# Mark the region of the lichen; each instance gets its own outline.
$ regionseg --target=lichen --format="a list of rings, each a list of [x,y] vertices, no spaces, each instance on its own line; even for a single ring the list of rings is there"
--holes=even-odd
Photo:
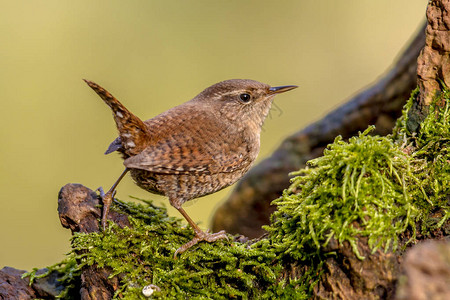
[[[323,251],[332,239],[342,244],[348,242],[360,259],[364,259],[357,247],[359,238],[364,237],[372,250],[396,251],[399,247],[400,236],[408,230],[411,234],[410,242],[414,242],[416,231],[425,234],[448,223],[450,186],[450,103],[448,90],[440,95],[446,99],[444,108],[432,104],[418,134],[410,134],[406,128],[408,110],[418,93],[414,91],[392,135],[386,137],[370,136],[373,126],[346,142],[339,136],[327,147],[322,157],[310,161],[307,167],[295,173],[291,185],[275,203],[279,209],[273,214],[271,225],[265,227],[269,234],[265,239],[243,243],[228,240],[211,243],[200,243],[177,258],[173,258],[174,251],[193,237],[192,229],[181,226],[181,220],[167,216],[165,208],[157,207],[147,200],[140,204],[116,201],[113,209],[128,214],[131,227],[120,228],[111,221],[106,232],[74,235],[72,239],[72,250],[64,261],[49,268],[49,272],[56,270],[63,274],[62,281],[67,288],[60,298],[69,298],[72,289],[79,288],[79,278],[83,269],[90,266],[111,270],[110,278],[119,277],[120,288],[115,293],[116,298],[145,299],[141,292],[144,286],[152,284],[161,288],[151,297],[163,299],[308,299],[316,282],[320,279],[324,257],[334,254]],[[32,282],[36,275],[36,269],[28,274]],[[299,266],[296,272],[287,272],[293,265]]]

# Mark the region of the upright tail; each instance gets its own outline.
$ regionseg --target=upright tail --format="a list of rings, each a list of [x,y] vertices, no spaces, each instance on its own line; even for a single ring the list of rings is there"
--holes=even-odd
[[[139,154],[146,147],[150,138],[146,126],[143,121],[133,114],[112,95],[99,85],[91,81],[83,79],[104,101],[109,106],[113,112],[113,116],[117,126],[121,143],[125,155],[132,156]]]

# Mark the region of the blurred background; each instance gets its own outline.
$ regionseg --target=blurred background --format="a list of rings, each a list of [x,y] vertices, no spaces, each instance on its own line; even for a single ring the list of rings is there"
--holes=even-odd
[[[59,262],[70,248],[70,231],[61,227],[57,212],[57,197],[59,189],[67,183],[80,183],[92,189],[102,186],[107,190],[123,170],[122,160],[115,154],[104,156],[104,151],[117,134],[110,110],[81,79],[90,79],[105,87],[139,117],[147,119],[190,99],[209,85],[230,78],[248,78],[274,85],[300,85],[296,90],[275,98],[276,107],[264,125],[259,160],[270,154],[283,138],[316,120],[374,81],[387,70],[397,55],[424,21],[427,0],[399,0],[255,1],[234,0],[230,1],[61,1],[10,1],[0,0],[0,141],[0,268],[6,265],[28,270]],[[203,228],[207,227],[213,211],[230,192],[229,188],[220,192],[185,204],[186,210]],[[128,177],[119,185],[117,198],[130,201],[129,195],[154,200],[168,207],[171,215],[181,217],[166,200],[141,190]]]

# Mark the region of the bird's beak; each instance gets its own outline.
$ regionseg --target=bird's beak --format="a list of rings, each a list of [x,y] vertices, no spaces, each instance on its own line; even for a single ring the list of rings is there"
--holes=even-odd
[[[273,87],[269,88],[269,92],[268,94],[270,95],[282,93],[289,91],[298,87],[299,86],[293,85],[286,85],[288,86],[283,86]]]

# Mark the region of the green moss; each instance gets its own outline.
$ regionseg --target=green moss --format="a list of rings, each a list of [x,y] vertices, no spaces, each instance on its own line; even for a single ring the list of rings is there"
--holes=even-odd
[[[399,120],[393,135],[385,137],[369,136],[372,127],[345,143],[339,136],[324,152],[323,156],[308,162],[308,167],[295,173],[290,188],[284,191],[283,196],[274,202],[278,207],[272,218],[272,225],[265,228],[270,232],[273,243],[280,253],[297,260],[311,261],[321,259],[323,249],[333,237],[340,243],[348,242],[353,248],[355,254],[363,260],[356,246],[358,237],[367,237],[370,248],[374,251],[379,248],[397,250],[400,234],[409,229],[413,234],[412,241],[418,228],[423,234],[434,228],[442,226],[449,217],[448,199],[450,194],[450,158],[449,154],[450,136],[450,110],[449,91],[444,92],[441,96],[447,99],[445,107],[431,106],[428,115],[422,124],[418,135],[410,135],[406,130],[407,112],[419,91],[415,90],[406,106],[403,115]]]
[[[436,228],[440,227],[449,219],[450,213],[450,129],[450,91],[446,89],[430,107],[430,112],[425,119],[421,126],[419,133],[410,139],[415,146],[414,152],[410,155],[414,158],[414,168],[422,188],[424,189],[428,197],[422,200],[420,208],[424,216],[422,230],[425,234],[429,228]],[[418,198],[417,189],[413,195]],[[444,103],[444,106],[437,105],[437,103]],[[445,99],[445,101],[440,101],[440,99]]]
[[[387,250],[391,245],[394,250],[398,243],[397,236],[413,223],[416,213],[408,196],[408,187],[417,183],[411,171],[411,160],[388,138],[367,135],[373,128],[369,129],[345,143],[339,136],[325,151],[323,156],[309,162],[310,167],[296,173],[290,188],[284,192],[283,197],[275,201],[279,210],[273,215],[274,223],[269,229],[273,235],[277,245],[282,248],[295,259],[304,259],[304,257],[321,250],[334,237],[340,244],[347,240],[353,248],[356,255],[360,256],[356,244],[358,236],[366,236],[373,251],[382,246]],[[299,241],[294,244],[293,239]]]
[[[249,244],[229,241],[219,241],[212,244],[201,243],[184,253],[177,259],[173,259],[174,250],[192,238],[192,229],[182,227],[180,220],[168,216],[164,208],[156,207],[149,201],[139,204],[116,201],[114,209],[128,214],[132,227],[120,228],[112,222],[105,233],[75,234],[72,239],[72,251],[63,262],[49,268],[61,272],[64,276],[62,280],[68,288],[62,298],[67,298],[72,288],[78,289],[81,270],[87,266],[107,267],[112,272],[110,276],[119,278],[120,287],[115,296],[130,299],[145,299],[141,292],[144,286],[154,284],[162,290],[153,297],[164,299],[309,299],[315,283],[320,279],[324,257],[334,254],[324,250],[333,237],[340,243],[349,242],[357,256],[364,260],[357,248],[358,239],[365,236],[371,249],[398,250],[400,235],[409,229],[414,240],[416,232],[420,231],[422,235],[447,223],[449,216],[448,200],[450,193],[450,124],[450,103],[448,90],[440,95],[447,99],[445,107],[432,106],[417,135],[410,134],[406,129],[407,111],[418,92],[414,91],[392,135],[387,137],[369,136],[372,127],[346,142],[339,137],[326,149],[323,156],[309,162],[308,167],[295,173],[291,185],[275,203],[279,207],[272,217],[272,224],[266,227],[270,234],[267,238]],[[27,275],[34,279],[35,270]],[[294,264],[297,269],[291,273]]]
[[[168,217],[165,209],[156,207],[150,202],[146,201],[145,205],[116,201],[114,209],[128,214],[131,227],[120,228],[111,221],[105,233],[75,234],[72,239],[72,251],[66,264],[72,268],[69,272],[79,276],[82,267],[95,265],[100,268],[106,267],[112,270],[110,277],[119,276],[121,287],[115,296],[130,299],[146,299],[142,294],[142,287],[151,284],[156,285],[162,290],[154,296],[163,299],[225,299],[236,298],[240,299],[261,298],[270,286],[274,285],[281,267],[275,263],[275,253],[269,250],[269,241],[263,240],[251,245],[227,241],[220,241],[213,244],[201,243],[196,248],[184,253],[177,259],[172,258],[177,248],[191,239],[193,235],[191,228],[183,228],[179,219]],[[67,273],[67,270],[58,265],[49,269]]]
[[[404,149],[412,158],[412,165],[414,173],[418,181],[418,185],[419,189],[411,189],[410,194],[416,201],[415,203],[421,213],[421,221],[422,225],[421,229],[424,234],[431,229],[439,228],[449,219],[450,213],[449,203],[450,189],[450,91],[447,89],[440,93],[430,107],[428,115],[420,125],[420,131],[416,134],[412,134],[407,131],[406,126],[408,119],[408,107],[411,107],[413,102],[418,95],[418,88],[413,93],[396,125],[394,129],[393,137],[402,143]],[[420,197],[421,193],[426,195],[426,197]],[[448,227],[443,230],[450,230]],[[443,106],[437,105],[443,103]]]

